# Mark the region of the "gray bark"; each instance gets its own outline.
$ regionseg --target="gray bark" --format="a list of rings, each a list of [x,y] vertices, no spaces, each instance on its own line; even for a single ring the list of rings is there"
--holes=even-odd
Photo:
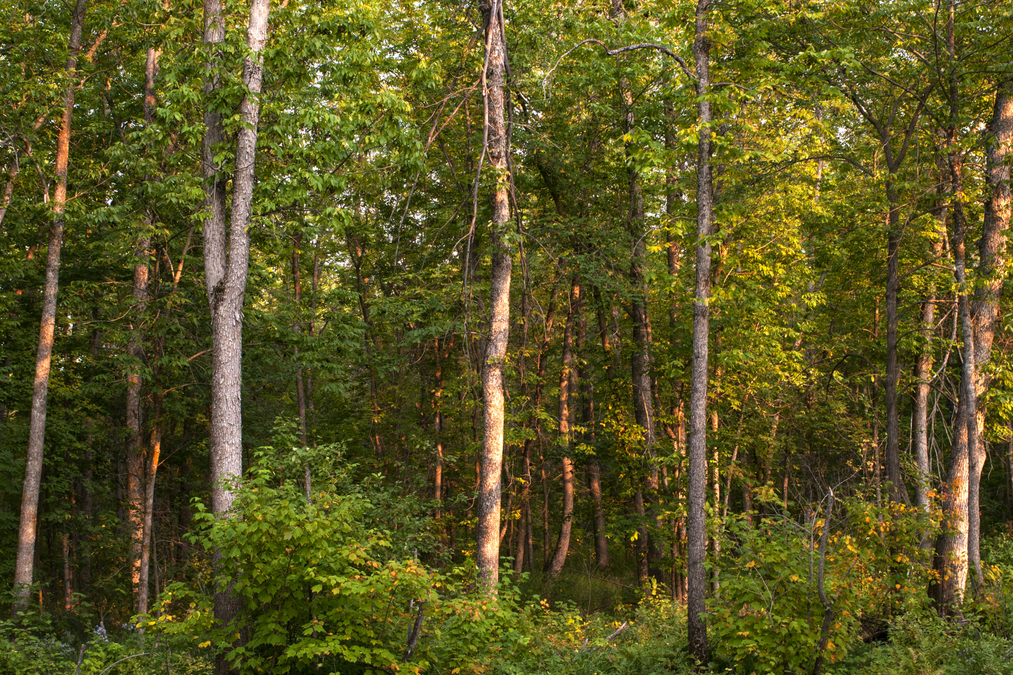
[[[711,129],[713,118],[710,100],[710,40],[708,34],[708,15],[711,0],[698,0],[695,15],[695,38],[693,44],[698,102],[699,143],[697,165],[697,234],[692,346],[691,383],[689,410],[687,532],[687,591],[688,637],[690,654],[701,663],[707,663],[709,659],[705,617],[707,578],[704,565],[706,557],[706,522],[705,511],[707,472],[706,448],[711,244],[709,238],[713,233],[713,182],[711,160]]]
[[[249,239],[247,231],[250,222],[254,183],[259,104],[263,70],[261,54],[266,43],[270,0],[251,0],[247,35],[248,55],[243,62],[243,82],[247,91],[240,104],[239,113],[243,123],[238,131],[231,211],[226,229],[225,198],[225,178],[213,159],[224,138],[221,116],[209,105],[205,113],[206,131],[203,144],[205,191],[204,254],[205,278],[212,318],[212,389],[210,443],[212,481],[212,512],[219,517],[227,516],[235,497],[230,484],[239,479],[242,469],[241,361],[242,357],[242,315],[249,259]],[[211,51],[206,69],[205,96],[211,100],[219,87],[219,45],[224,39],[224,21],[220,0],[204,0],[204,40]],[[239,611],[239,604],[228,588],[219,588],[215,596],[215,620],[222,625],[230,623]],[[231,672],[227,662],[220,656],[216,661],[216,672]]]

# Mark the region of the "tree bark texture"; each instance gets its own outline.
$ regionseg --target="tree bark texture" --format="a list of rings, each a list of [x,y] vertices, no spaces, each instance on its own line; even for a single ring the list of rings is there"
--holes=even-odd
[[[159,463],[162,437],[161,420],[161,398],[157,395],[145,470],[143,516],[137,602],[137,613],[142,614],[147,613],[149,604],[150,584],[150,565],[153,543],[152,539],[155,486],[156,476]]]
[[[920,323],[921,345],[914,371],[915,386],[912,416],[912,453],[914,457],[917,471],[915,491],[915,505],[927,513],[931,506],[928,494],[930,489],[929,441],[928,428],[928,408],[933,362],[932,336],[935,325],[935,315],[936,299],[934,283],[929,289],[921,305]],[[937,218],[937,229],[932,244],[932,254],[934,259],[941,259],[943,252],[943,239],[945,235],[946,210],[944,206]]]
[[[42,471],[49,380],[54,340],[61,250],[65,221],[69,151],[77,74],[77,67],[88,0],[77,0],[73,12],[67,61],[65,67],[69,83],[64,94],[63,116],[56,149],[55,173],[57,182],[53,202],[53,219],[50,227],[39,337],[33,391],[29,436],[13,585],[14,589],[13,618],[27,607],[28,596],[33,579],[39,493]]]
[[[951,244],[954,261],[954,275],[957,286],[958,314],[962,332],[963,355],[958,410],[955,423],[947,482],[944,488],[943,511],[946,522],[936,542],[936,557],[934,566],[939,576],[936,601],[941,612],[947,613],[962,601],[968,571],[969,515],[972,493],[970,482],[972,461],[978,445],[975,342],[966,269],[965,243],[967,226],[960,197],[961,185],[961,165],[958,153],[954,150],[949,158],[952,223]]]
[[[270,0],[251,0],[247,35],[248,56],[243,61],[243,81],[246,91],[238,109],[242,124],[237,134],[231,209],[226,229],[225,178],[213,157],[225,140],[221,117],[209,103],[205,113],[206,131],[203,144],[205,192],[204,252],[205,278],[212,318],[212,369],[210,441],[212,481],[212,513],[221,518],[229,513],[234,496],[230,483],[239,479],[242,471],[242,446],[241,377],[243,307],[249,259],[249,239],[247,231],[250,222],[255,174],[256,144],[263,70],[261,54],[266,43]],[[204,0],[204,41],[210,52],[206,69],[205,94],[207,99],[213,98],[219,88],[219,45],[224,39],[224,20],[220,0]],[[215,619],[219,624],[228,625],[239,611],[238,600],[225,588],[219,588],[215,597]],[[218,673],[231,672],[227,662],[219,657],[215,664]]]
[[[698,103],[699,142],[697,164],[697,235],[692,344],[691,385],[689,411],[687,531],[687,590],[688,638],[690,654],[703,664],[709,660],[705,618],[707,578],[705,567],[707,535],[705,509],[707,473],[707,455],[706,451],[708,368],[711,236],[713,232],[713,185],[711,159],[711,129],[713,118],[710,99],[710,40],[708,34],[708,15],[711,0],[698,0],[695,14],[695,37],[693,45]]]
[[[483,361],[482,377],[484,419],[479,488],[477,499],[478,522],[477,531],[477,566],[484,583],[491,589],[498,581],[500,513],[505,406],[503,372],[509,334],[509,308],[512,255],[508,229],[510,215],[508,185],[506,178],[508,151],[505,118],[505,91],[506,49],[501,0],[483,0],[480,6],[483,15],[486,35],[485,94],[487,150],[491,166],[496,175],[496,186],[491,197],[493,246],[491,284],[489,333]]]
[[[974,343],[974,389],[975,401],[983,400],[989,386],[988,370],[999,313],[1000,296],[1007,271],[1006,250],[1006,238],[1011,216],[1010,173],[1009,161],[1013,138],[1013,79],[1004,79],[997,88],[992,120],[989,125],[986,141],[986,175],[987,191],[982,234],[978,244],[978,263],[975,275],[975,287],[970,310],[973,323]],[[985,447],[982,439],[985,421],[985,409],[976,405],[975,433],[977,440],[969,457],[969,520],[968,557],[978,583],[983,582],[980,554],[980,480],[986,457]]]

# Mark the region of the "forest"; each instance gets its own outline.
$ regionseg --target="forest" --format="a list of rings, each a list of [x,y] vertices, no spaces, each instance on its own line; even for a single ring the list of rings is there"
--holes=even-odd
[[[0,20],[0,673],[92,675],[310,673],[629,675],[683,673],[915,675],[1013,673],[1013,321],[1005,322],[1013,151],[1013,2],[1002,0],[279,0],[3,0]]]

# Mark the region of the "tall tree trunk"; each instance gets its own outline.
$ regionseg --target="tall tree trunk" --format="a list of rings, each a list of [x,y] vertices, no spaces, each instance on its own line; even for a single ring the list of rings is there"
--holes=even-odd
[[[932,341],[935,324],[935,310],[936,300],[934,283],[929,288],[921,307],[920,328],[922,343],[914,371],[915,387],[912,417],[913,434],[912,439],[912,448],[917,470],[915,500],[916,506],[927,513],[931,507],[929,498],[930,482],[928,420],[928,409],[933,361],[933,348]],[[946,211],[944,206],[940,211],[937,222],[937,231],[932,243],[932,255],[934,259],[940,259],[943,252],[943,239],[945,235],[945,225]]]
[[[571,537],[574,508],[573,462],[570,456],[572,452],[572,442],[571,423],[574,411],[570,401],[572,395],[577,393],[576,371],[573,367],[574,339],[577,317],[580,311],[581,295],[580,281],[574,276],[569,297],[569,309],[564,330],[562,350],[562,365],[560,377],[559,420],[559,446],[563,448],[562,467],[563,506],[561,515],[560,532],[556,547],[547,571],[549,577],[556,577],[561,573],[567,556]]]
[[[978,244],[979,252],[975,288],[971,311],[974,324],[975,401],[983,400],[989,385],[988,369],[999,312],[999,303],[1007,268],[1006,253],[1006,235],[1011,221],[1011,203],[1009,158],[1013,147],[1013,79],[1008,76],[997,87],[993,116],[988,129],[986,155],[987,162],[986,179],[988,189],[985,206],[982,234]],[[983,581],[980,554],[980,480],[986,453],[982,438],[985,420],[985,408],[976,410],[975,431],[978,440],[969,456],[968,539],[968,560],[974,571],[976,583],[980,585]]]
[[[697,81],[699,140],[697,168],[697,236],[693,323],[688,455],[687,589],[688,637],[690,654],[702,664],[709,661],[705,618],[707,577],[704,565],[706,557],[706,519],[705,512],[707,469],[706,443],[708,371],[710,275],[711,236],[713,232],[713,185],[711,159],[711,128],[713,121],[710,98],[710,40],[708,34],[708,15],[711,0],[698,0],[695,13],[695,36],[693,48]]]
[[[527,555],[527,542],[529,538],[530,518],[531,451],[533,438],[526,438],[521,448],[521,484],[519,516],[515,536],[513,570],[517,576],[522,573],[526,562],[531,562]],[[520,333],[520,346],[517,363],[518,377],[520,381],[522,396],[530,401],[530,390],[527,363],[529,343],[529,331],[531,316],[531,293],[526,256],[522,246],[520,252],[523,286],[521,297]]]
[[[559,286],[554,284],[548,307],[543,318],[543,335],[537,358],[535,390],[532,399],[532,409],[536,412],[534,423],[535,441],[538,445],[540,469],[540,475],[543,491],[542,516],[542,542],[543,568],[549,565],[549,543],[550,539],[548,510],[549,498],[549,485],[546,462],[544,456],[542,431],[540,421],[540,416],[543,388],[547,372],[548,362],[548,355],[558,302]],[[531,565],[535,563],[532,558]]]
[[[137,612],[142,615],[148,612],[150,587],[149,583],[151,554],[153,545],[152,536],[155,488],[156,476],[159,463],[162,437],[161,394],[156,394],[150,439],[145,470],[145,490],[143,508],[143,517],[137,603]],[[143,625],[138,629],[143,632]]]
[[[293,356],[296,362],[296,374],[295,378],[298,421],[300,442],[303,447],[308,447],[307,418],[307,400],[302,367],[299,362],[299,349],[297,345],[293,350]],[[299,232],[294,238],[292,259],[293,287],[293,295],[294,309],[297,317],[301,315],[301,302],[302,296],[301,289],[300,248],[302,244],[302,236]],[[303,485],[305,497],[308,503],[312,503],[312,469],[308,463],[304,468]],[[293,327],[297,337],[302,331],[301,322],[297,320]]]
[[[958,312],[962,332],[963,354],[958,412],[956,416],[947,482],[944,487],[943,510],[947,523],[937,540],[935,566],[940,578],[936,598],[940,612],[948,613],[962,601],[968,571],[969,503],[971,494],[970,477],[971,465],[978,443],[974,329],[971,314],[966,269],[965,242],[967,227],[960,196],[962,167],[958,152],[953,148],[949,157],[952,222],[951,245],[954,262],[954,274],[957,287]],[[950,141],[954,141],[955,127],[951,131]]]
[[[482,380],[484,407],[484,424],[478,504],[477,549],[477,566],[482,580],[490,589],[498,582],[500,507],[505,412],[503,370],[509,335],[509,311],[512,252],[508,231],[510,212],[507,181],[501,179],[507,170],[507,133],[505,121],[505,95],[506,47],[501,0],[482,0],[481,4],[486,36],[486,63],[483,75],[485,92],[486,124],[485,132],[490,163],[497,176],[496,187],[491,197],[493,242],[489,334],[483,361]]]
[[[63,568],[64,612],[70,612],[73,608],[73,594],[70,535],[64,531],[61,536]]]
[[[379,344],[370,313],[370,305],[367,294],[366,280],[362,268],[365,253],[360,243],[354,240],[352,232],[346,229],[346,242],[356,277],[356,285],[361,315],[366,328],[366,333],[364,343],[369,371],[370,398],[372,410],[371,423],[371,443],[379,460],[383,454],[383,443],[380,431],[380,410],[378,392],[378,379],[375,356]]]
[[[88,0],[78,0],[73,11],[67,62],[65,66],[68,82],[64,95],[63,118],[57,142],[55,169],[57,183],[53,201],[53,219],[50,227],[40,328],[30,422],[30,426],[13,586],[14,590],[13,617],[26,608],[33,575],[39,494],[42,470],[49,379],[54,339],[61,250],[65,220],[69,150],[77,73],[77,67]]]
[[[577,346],[577,353],[579,357],[578,376],[581,393],[581,422],[584,429],[584,437],[593,446],[596,440],[595,427],[595,390],[590,360],[584,357],[586,345],[587,323],[584,298],[582,298],[578,323]],[[598,458],[593,456],[587,463],[587,480],[593,507],[593,526],[597,567],[607,570],[610,566],[606,523],[601,482],[601,470]]]
[[[896,192],[891,174],[885,185],[889,203],[888,224],[889,229],[888,238],[886,302],[887,344],[885,387],[886,409],[886,456],[887,476],[890,483],[890,497],[892,501],[910,503],[900,466],[899,433],[898,387],[900,371],[898,357],[898,302],[900,286],[899,263],[899,253],[901,234],[899,197]]]
[[[219,518],[228,514],[235,496],[229,483],[239,479],[242,471],[242,424],[241,401],[242,315],[249,259],[249,228],[254,185],[259,103],[263,72],[262,51],[266,43],[270,0],[251,0],[247,36],[248,55],[243,61],[243,82],[247,90],[240,104],[239,113],[242,123],[237,133],[235,168],[230,218],[226,229],[225,178],[213,159],[225,139],[221,117],[212,101],[220,86],[220,45],[224,39],[224,20],[220,0],[204,0],[204,41],[210,52],[206,69],[205,92],[208,103],[205,114],[206,131],[203,144],[205,191],[204,254],[205,278],[212,318],[212,375],[210,445],[212,481],[212,512]],[[220,625],[231,624],[239,611],[239,600],[232,595],[231,586],[217,589],[214,605],[215,620]],[[231,672],[224,655],[216,659],[216,670],[219,674]]]
[[[436,448],[436,464],[434,470],[434,499],[437,503],[435,518],[440,520],[442,513],[442,503],[444,496],[443,474],[444,466],[443,434],[444,428],[444,423],[442,407],[442,396],[444,383],[442,371],[442,364],[440,340],[437,338],[434,342],[435,364],[435,386],[432,403],[434,414],[434,432]]]
[[[141,370],[145,357],[144,345],[145,337],[143,326],[146,319],[149,296],[150,274],[149,262],[150,252],[149,230],[152,218],[149,212],[143,221],[136,240],[132,290],[134,319],[128,344],[128,352],[133,361],[127,374],[126,422],[129,433],[126,457],[128,514],[131,529],[130,542],[131,575],[135,610],[140,614],[141,577],[147,573],[142,571],[142,550],[144,511],[145,457],[143,430],[143,414],[141,393],[143,385]],[[144,94],[144,109],[145,125],[149,127],[153,124],[155,112],[155,80],[157,76],[159,51],[149,47],[146,59]]]

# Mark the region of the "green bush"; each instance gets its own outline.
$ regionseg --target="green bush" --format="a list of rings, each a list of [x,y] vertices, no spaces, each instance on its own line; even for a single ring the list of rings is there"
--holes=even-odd
[[[243,673],[341,672],[481,673],[494,661],[502,660],[525,641],[516,587],[506,582],[491,596],[478,584],[474,564],[443,572],[427,569],[411,554],[427,546],[428,518],[394,507],[390,492],[376,475],[355,480],[352,467],[341,461],[339,446],[318,448],[260,449],[247,479],[235,486],[232,515],[218,520],[199,503],[195,506],[204,529],[195,537],[208,551],[221,555],[216,580],[198,587],[171,586],[153,615],[140,620],[150,632],[189,638],[193,644],[222,653]],[[229,583],[242,608],[233,624],[217,627],[212,620],[212,588]],[[403,662],[407,638],[421,611],[423,615],[417,647],[407,662]],[[385,513],[398,519],[398,539],[380,525]],[[312,467],[313,494],[307,499],[302,482],[306,466]],[[378,494],[381,508],[371,501]]]
[[[809,671],[820,653],[820,643],[826,611],[818,592],[820,545],[824,527],[823,515],[814,513],[802,523],[779,517],[765,518],[755,527],[743,519],[729,523],[726,553],[720,562],[720,593],[711,603],[714,616],[710,623],[717,658],[738,672],[759,674]],[[879,510],[860,500],[850,500],[836,507],[827,537],[823,574],[825,595],[833,610],[822,656],[826,666],[842,659],[858,642],[862,618],[889,619],[894,613],[925,607],[929,571],[919,560],[918,540],[924,524],[920,515],[896,503]]]
[[[18,622],[0,620],[0,675],[50,675],[75,673],[79,657],[81,675],[98,675],[105,672],[115,675],[161,675],[168,672],[178,675],[210,675],[213,671],[211,660],[192,653],[189,645],[172,638],[152,640],[132,631],[121,632],[117,635],[109,635],[101,624],[83,642],[48,618],[25,613]]]

